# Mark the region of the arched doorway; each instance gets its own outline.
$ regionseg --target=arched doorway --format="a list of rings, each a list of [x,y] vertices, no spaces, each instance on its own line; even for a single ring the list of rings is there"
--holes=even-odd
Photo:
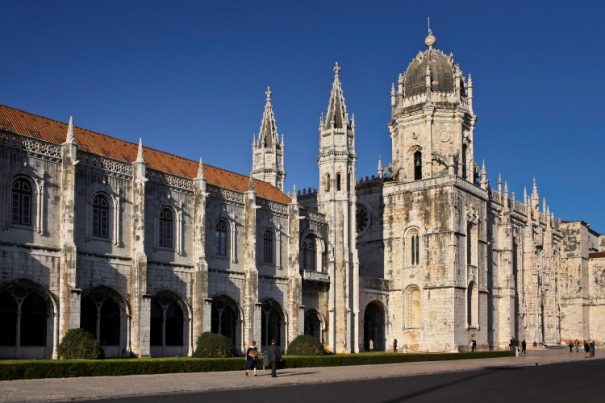
[[[82,298],[81,309],[81,327],[89,332],[100,342],[103,347],[105,356],[110,357],[122,356],[126,354],[123,334],[126,329],[126,316],[123,311],[121,301],[117,293],[106,287],[98,287],[89,292]]]
[[[212,300],[211,323],[211,332],[223,335],[231,339],[235,348],[239,350],[240,348],[241,339],[239,335],[240,331],[239,308],[233,300],[225,296],[220,296]]]
[[[321,341],[322,341],[322,322],[316,310],[310,310],[305,313],[304,320],[304,334],[314,337]]]
[[[278,346],[285,347],[285,320],[282,308],[275,300],[267,300],[262,304],[261,323],[261,342],[263,347],[269,346],[274,338]]]
[[[178,297],[169,292],[161,292],[151,300],[150,342],[151,352],[151,356],[174,356],[187,354],[182,347],[186,345],[184,341],[185,329],[185,316],[183,312],[182,304]]]
[[[52,342],[47,338],[52,337],[52,323],[49,319],[52,311],[52,303],[42,288],[27,280],[17,280],[0,289],[0,356],[12,358],[48,358],[52,353]]]
[[[383,305],[378,301],[371,301],[366,307],[364,315],[364,349],[367,351],[371,350],[371,344],[373,344],[373,351],[385,351],[385,311]]]

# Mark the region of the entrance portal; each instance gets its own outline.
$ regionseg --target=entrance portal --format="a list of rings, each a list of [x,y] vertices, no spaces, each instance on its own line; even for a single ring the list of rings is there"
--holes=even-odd
[[[374,351],[385,351],[385,311],[383,305],[378,301],[372,301],[366,306],[364,317],[364,349],[367,351],[373,350]]]

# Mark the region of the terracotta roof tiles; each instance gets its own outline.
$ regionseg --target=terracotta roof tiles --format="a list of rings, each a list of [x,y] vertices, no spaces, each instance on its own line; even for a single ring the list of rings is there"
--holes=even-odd
[[[0,105],[0,130],[38,139],[55,144],[61,144],[65,142],[68,126],[67,124],[2,105]],[[73,128],[78,149],[93,154],[124,162],[131,163],[136,160],[138,147],[136,144],[78,127]],[[175,155],[150,148],[144,146],[144,158],[148,168],[173,175],[192,179],[197,176],[199,162],[183,158]],[[248,189],[249,177],[209,165],[204,164],[204,173],[208,184],[244,193]],[[254,180],[254,186],[257,197],[285,204],[290,203],[292,199],[266,181]]]

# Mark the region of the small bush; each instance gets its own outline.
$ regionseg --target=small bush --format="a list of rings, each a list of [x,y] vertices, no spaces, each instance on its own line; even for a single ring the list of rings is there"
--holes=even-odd
[[[92,334],[81,328],[76,328],[68,331],[61,341],[57,349],[58,357],[64,359],[97,359],[102,357],[103,353],[102,347]]]
[[[209,332],[205,332],[198,337],[196,349],[192,357],[201,358],[228,358],[237,356],[237,353],[230,338],[222,335]]]
[[[324,347],[320,341],[314,337],[307,335],[300,335],[295,338],[290,344],[287,351],[288,355],[307,356],[312,356],[325,355]]]

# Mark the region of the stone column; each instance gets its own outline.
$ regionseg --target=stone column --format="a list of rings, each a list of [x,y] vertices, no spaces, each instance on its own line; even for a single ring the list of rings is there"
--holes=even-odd
[[[243,334],[244,338],[242,345],[246,345],[253,340],[256,335],[255,329],[260,326],[260,321],[256,322],[256,305],[258,301],[258,271],[256,265],[256,239],[257,235],[256,214],[256,199],[254,187],[254,180],[250,177],[249,187],[245,195],[244,239],[244,259],[245,283],[242,303],[244,314],[243,322],[244,330]]]
[[[302,279],[300,273],[299,257],[300,249],[300,240],[299,207],[296,196],[296,189],[294,189],[292,199],[288,209],[289,214],[288,219],[288,260],[287,265],[288,283],[287,308],[289,319],[288,339],[286,342],[286,347],[296,337],[304,332],[304,312],[300,312],[302,300]]]

